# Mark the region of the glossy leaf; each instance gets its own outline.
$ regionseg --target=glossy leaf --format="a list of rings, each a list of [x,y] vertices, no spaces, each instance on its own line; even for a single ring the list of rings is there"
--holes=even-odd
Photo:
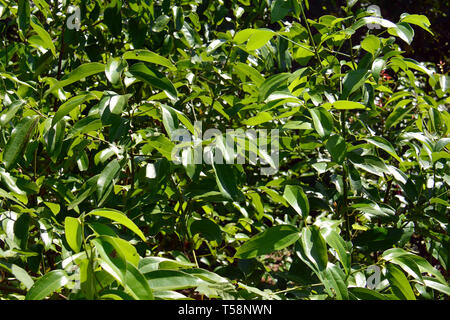
[[[313,109],[309,109],[314,125],[314,127],[318,134],[323,138],[325,138],[329,136],[333,129],[333,121],[332,117],[328,111],[323,108],[315,108]]]
[[[155,291],[168,290],[180,290],[190,288],[194,288],[198,286],[204,282],[189,274],[176,270],[158,270],[145,273],[145,278],[146,278],[151,289]]]
[[[96,209],[88,213],[88,217],[90,215],[94,215],[107,218],[122,225],[126,227],[135,233],[144,241],[146,241],[144,234],[140,230],[128,217],[121,212],[116,210],[110,209]]]
[[[272,227],[253,237],[241,246],[240,246],[235,255],[236,258],[245,259],[249,259],[283,249],[293,244],[299,239],[300,235],[299,231],[295,227],[288,225],[282,225],[278,226]]]
[[[52,86],[45,92],[44,96],[47,96],[49,93],[54,92],[64,87],[80,80],[89,76],[105,71],[105,65],[100,63],[94,62],[90,62],[92,63],[87,63],[80,66],[71,72],[60,81],[56,83],[56,84]]]
[[[78,219],[71,217],[66,217],[64,224],[65,230],[65,235],[67,242],[74,252],[77,253],[80,251],[82,244],[82,227],[80,222]]]
[[[47,273],[38,280],[34,284],[30,289],[27,294],[25,298],[27,300],[41,300],[48,296],[62,287],[68,282],[68,278],[66,274],[63,270],[54,270]]]
[[[125,281],[126,286],[132,296],[139,300],[154,300],[153,294],[148,282],[146,280],[145,276],[131,263],[127,262]]]
[[[347,147],[344,139],[339,135],[333,135],[327,140],[326,145],[326,149],[330,152],[332,159],[336,162],[340,164],[344,161],[346,154]]]
[[[321,271],[325,270],[328,262],[327,249],[326,243],[317,227],[306,227],[302,229],[300,241],[303,250],[304,256],[315,266],[316,270]]]
[[[58,122],[65,116],[69,114],[73,109],[90,100],[95,99],[99,99],[102,93],[98,92],[90,92],[92,93],[80,95],[73,97],[61,105],[58,109],[52,120],[52,126],[53,126]]]
[[[22,155],[26,146],[28,143],[31,135],[39,120],[38,116],[24,117],[14,128],[11,133],[11,137],[10,137],[3,153],[3,163],[5,164],[5,168],[8,169],[13,168],[17,163],[17,162]]]
[[[216,177],[216,181],[220,191],[223,196],[231,201],[241,201],[244,197],[242,193],[238,188],[237,183],[235,179],[233,171],[231,166],[223,164],[215,164],[213,161],[213,166]]]
[[[136,63],[129,68],[129,72],[135,77],[140,80],[141,80],[154,87],[165,91],[169,98],[176,99],[177,95],[177,91],[171,82],[163,75],[156,71],[151,70],[142,63]]]
[[[32,15],[30,19],[30,22],[32,27],[42,40],[48,50],[49,49],[53,54],[54,55],[56,55],[56,49],[54,45],[50,35],[49,34],[40,23],[38,19],[33,15]]]
[[[132,51],[128,51],[123,54],[123,59],[128,60],[137,60],[145,62],[147,62],[159,65],[166,67],[173,71],[177,69],[176,68],[171,61],[151,51],[147,50],[136,50]]]
[[[298,214],[304,218],[308,217],[309,211],[309,202],[307,197],[300,186],[290,185],[285,187],[283,197],[294,209]]]
[[[393,291],[395,295],[401,299],[412,300],[416,300],[415,296],[409,283],[405,275],[401,272],[399,268],[392,264],[387,264],[387,272],[386,276],[388,280],[392,287],[392,291]]]

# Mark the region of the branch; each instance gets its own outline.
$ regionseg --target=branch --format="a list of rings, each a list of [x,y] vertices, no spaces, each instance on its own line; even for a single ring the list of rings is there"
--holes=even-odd
[[[0,285],[0,292],[13,293],[17,293],[22,295],[26,295],[27,291],[17,288],[5,285]]]

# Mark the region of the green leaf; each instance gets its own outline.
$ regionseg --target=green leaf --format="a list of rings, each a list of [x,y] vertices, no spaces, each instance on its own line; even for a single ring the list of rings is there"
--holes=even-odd
[[[400,21],[403,22],[416,25],[427,31],[431,34],[434,35],[432,31],[430,29],[431,24],[429,20],[426,16],[414,14],[410,15],[406,13],[405,13],[401,15],[401,17]]]
[[[193,275],[203,280],[211,283],[222,284],[227,283],[228,285],[229,281],[227,279],[220,276],[213,272],[204,269],[196,268],[189,268],[191,269],[186,269],[182,271],[184,272]]]
[[[115,254],[121,258],[124,261],[131,264],[136,267],[138,266],[140,258],[134,246],[127,241],[117,237],[117,236],[102,235],[98,237],[104,242],[108,243],[115,249]]]
[[[48,15],[51,14],[50,8],[49,4],[44,1],[46,0],[32,0],[34,4],[38,7],[40,11],[44,14],[44,15],[46,19]]]
[[[310,113],[313,120],[315,130],[316,130],[320,137],[325,138],[329,136],[333,129],[333,119],[331,115],[328,111],[321,107],[317,107],[319,108],[308,109]]]
[[[434,77],[435,73],[435,71],[425,67],[423,64],[418,62],[413,59],[408,58],[404,58],[402,61],[404,62],[409,69],[417,70],[418,71],[428,75],[430,77]]]
[[[68,281],[68,278],[64,270],[54,270],[47,273],[43,276],[37,280],[28,292],[25,298],[27,300],[41,300],[65,285]]]
[[[170,20],[170,17],[166,15],[163,14],[163,15],[158,16],[154,23],[152,27],[152,31],[156,32],[160,32],[164,30],[165,26],[166,27]]]
[[[287,73],[281,73],[272,76],[268,78],[260,85],[259,90],[259,101],[263,101],[272,93],[287,87],[287,82],[291,74]]]
[[[125,285],[128,290],[133,297],[138,300],[152,300],[154,299],[152,291],[144,275],[131,263],[127,262],[125,280]]]
[[[56,161],[61,150],[64,138],[65,132],[65,120],[61,120],[53,126],[49,128],[44,137],[45,139],[47,152],[50,156],[53,161]]]
[[[123,54],[123,59],[128,60],[137,60],[151,63],[159,65],[166,67],[172,71],[176,71],[176,68],[172,62],[166,58],[163,57],[151,51],[147,50],[135,50],[133,51],[128,51]]]
[[[343,100],[339,100],[332,103],[332,107],[338,110],[345,110],[362,109],[366,109],[366,107],[360,103],[351,101]]]
[[[345,101],[350,95],[352,93],[359,89],[364,83],[366,79],[367,75],[367,70],[363,69],[359,69],[357,70],[351,71],[347,73],[343,80],[343,86],[342,93],[340,98]]]
[[[172,134],[179,128],[179,124],[177,115],[176,114],[176,110],[170,107],[163,105],[161,107],[163,124],[168,136],[172,139]]]
[[[25,35],[28,28],[30,24],[30,5],[29,0],[18,0],[18,9],[17,13],[18,19],[18,24],[21,31],[24,35]]]
[[[97,130],[101,128],[102,128],[102,123],[100,119],[98,114],[94,114],[89,116],[88,116],[76,122],[72,128],[69,132],[68,138],[71,137],[85,133],[86,133]]]
[[[37,18],[33,15],[32,14],[30,21],[33,29],[39,36],[42,40],[44,45],[45,45],[45,48],[50,50],[55,57],[56,55],[56,50],[52,40],[49,34],[42,26]]]
[[[196,266],[195,264],[187,261],[181,260],[172,260],[167,258],[157,257],[149,257],[145,258],[139,260],[139,270],[144,274],[150,271],[161,269],[180,269],[191,268]]]
[[[350,206],[350,207],[354,209],[365,213],[365,217],[369,219],[374,218],[382,219],[391,220],[395,217],[395,210],[388,206],[384,204],[379,204],[369,200],[365,201],[361,201]],[[378,172],[367,171],[380,176],[383,176],[383,174]]]
[[[408,24],[404,22],[401,22],[397,24],[395,28],[389,28],[388,30],[389,34],[396,36],[400,38],[404,41],[410,45],[412,41],[414,36],[414,31],[409,24]]]
[[[287,0],[276,0],[272,2],[271,7],[271,23],[273,23],[282,19],[290,12],[291,8],[291,1]]]
[[[266,44],[269,40],[271,40],[274,35],[275,34],[271,31],[259,31],[261,32],[257,32],[250,37],[246,47],[247,50],[255,50],[260,48]]]
[[[393,257],[393,258],[389,260],[391,262],[399,266],[406,272],[412,276],[418,281],[423,283],[423,280],[422,275],[418,266],[414,260],[415,259],[413,259],[407,255],[403,255],[401,256]]]
[[[373,61],[371,71],[376,83],[378,83],[380,76],[381,71],[385,68],[386,62],[383,58],[378,58]]]
[[[26,270],[14,264],[13,264],[11,268],[11,271],[14,276],[28,289],[29,289],[34,285],[34,281],[33,280],[29,275]]]
[[[18,217],[14,223],[14,239],[15,241],[19,246],[22,250],[26,250],[28,246],[29,232],[31,219],[29,214],[27,213],[23,213]]]
[[[13,102],[8,106],[8,107],[4,109],[0,116],[0,124],[1,126],[5,126],[12,119],[13,119],[16,114],[25,103],[25,101],[23,100],[17,100]]]
[[[97,181],[97,191],[98,199],[101,199],[105,194],[105,193],[111,185],[116,177],[119,173],[121,169],[121,165],[120,165],[118,160],[116,159],[115,159],[108,163],[108,164],[101,172]]]
[[[385,250],[392,247],[400,241],[402,237],[403,233],[402,229],[390,228],[375,227],[357,235],[355,239],[353,240],[353,244],[358,247],[363,251],[368,252],[366,251],[372,252]]]
[[[309,215],[309,202],[307,197],[300,186],[294,185],[287,185],[284,190],[283,198],[287,200],[287,201],[294,209],[299,215],[305,218]]]
[[[333,297],[335,296],[337,300],[348,300],[349,298],[347,287],[346,278],[345,274],[342,271],[338,266],[331,263],[328,263],[327,267],[323,273],[321,273],[321,277],[323,278],[322,282],[323,282],[330,296]],[[334,293],[330,290],[331,288],[334,289]]]
[[[105,237],[98,237],[90,241],[94,244],[97,251],[101,258],[98,262],[102,268],[119,282],[119,283],[124,284],[127,271],[127,265],[123,255],[114,255],[115,250],[113,246],[107,241]]]
[[[0,168],[0,174],[1,180],[7,187],[10,191],[15,193],[19,195],[26,195],[26,193],[24,190],[20,189],[18,185],[17,184],[17,179],[7,172],[2,168]]]
[[[147,280],[150,287],[153,291],[170,290],[179,290],[191,288],[194,288],[205,282],[195,277],[182,271],[174,270],[156,270],[145,273],[145,277]]]
[[[223,196],[231,201],[236,201],[238,202],[244,200],[244,196],[238,188],[236,180],[233,171],[233,167],[230,165],[221,164],[217,164],[213,162],[213,166],[216,178],[216,181],[220,191]]]
[[[408,115],[408,113],[414,109],[414,106],[407,108],[401,105],[398,105],[391,113],[387,118],[385,122],[385,126],[386,130],[390,129],[392,127],[402,120],[404,117]]]
[[[30,116],[24,118],[15,126],[11,133],[11,136],[8,141],[3,153],[3,162],[7,170],[13,168],[16,164],[20,157],[23,155],[25,148],[29,141],[32,133],[39,120],[39,116]]]
[[[255,116],[248,119],[243,120],[242,122],[244,125],[251,126],[256,126],[266,122],[272,121],[273,119],[272,115],[270,113],[263,111],[261,112],[257,112],[259,113]]]
[[[111,58],[106,65],[105,72],[105,74],[108,80],[114,85],[119,84],[121,79],[122,73],[126,65],[126,63],[124,63],[122,59],[116,58]]]
[[[78,95],[74,97],[71,98],[59,107],[57,111],[52,120],[52,122],[51,126],[53,126],[65,116],[70,113],[73,109],[84,103],[93,99],[99,100],[102,94],[103,93],[96,91],[94,91],[87,94]]]
[[[391,143],[382,137],[368,137],[370,138],[365,138],[365,140],[390,154],[393,157],[400,162],[402,162],[400,158],[397,154],[394,148]]]
[[[406,256],[411,259],[415,261],[421,272],[426,272],[434,276],[440,281],[445,284],[446,282],[444,278],[441,273],[437,270],[424,258],[406,251],[406,250],[399,248],[394,248],[387,250],[383,253],[382,258],[387,261],[391,261],[394,258],[401,256]]]
[[[95,209],[88,213],[88,217],[90,215],[94,215],[104,217],[123,225],[135,233],[144,241],[146,241],[145,237],[141,230],[135,225],[133,221],[129,219],[126,215],[119,211],[112,209],[103,208],[101,209]]]
[[[310,227],[305,227],[302,229],[300,241],[304,256],[306,258],[309,260],[308,262],[313,264],[317,272],[323,271],[326,269],[328,261],[328,256],[326,243],[321,235],[319,229],[315,226]]]
[[[348,288],[349,292],[353,295],[359,300],[388,300],[388,298],[382,294],[381,294],[376,291],[370,289],[357,287],[350,287],[352,288]]]
[[[238,249],[235,255],[236,258],[244,259],[248,259],[263,255],[286,248],[296,242],[300,237],[300,233],[296,227],[289,225],[281,225],[272,227],[253,237],[242,245]]]
[[[93,62],[91,63],[87,63],[82,65],[78,67],[67,75],[63,79],[52,86],[45,92],[44,97],[45,97],[50,93],[58,90],[66,86],[92,75],[106,71],[105,70],[105,65],[97,62]]]
[[[211,54],[224,44],[228,41],[227,40],[221,39],[215,39],[209,44],[206,50],[207,54]]]
[[[247,50],[255,50],[260,48],[266,44],[275,34],[272,30],[264,29],[254,29],[252,33],[248,40],[246,47]]]
[[[449,296],[450,296],[450,287],[447,285],[440,282],[433,278],[427,277],[423,277],[423,281],[426,286],[433,289],[441,292]]]
[[[120,120],[120,118],[114,115],[120,116],[124,110],[128,105],[128,101],[132,94],[118,95],[113,92],[107,91],[104,95],[102,99],[99,104],[99,112],[101,119],[102,123],[106,125],[112,125],[113,127],[117,126],[116,118]]]
[[[361,43],[361,47],[368,52],[372,54],[373,57],[374,55],[375,57],[376,53],[380,47],[381,43],[379,38],[373,35],[368,35]]]
[[[356,31],[358,29],[364,26],[369,25],[380,25],[384,27],[385,28],[395,28],[396,26],[395,24],[388,20],[381,18],[371,16],[373,17],[365,17],[357,21],[351,28]]]
[[[264,214],[264,205],[258,192],[248,192],[247,195],[251,201],[252,205],[256,210],[258,219],[262,217]]]
[[[342,264],[347,274],[350,270],[351,264],[351,253],[346,242],[344,240],[338,233],[330,228],[321,228],[321,234],[330,247],[332,247],[336,251],[339,260]]]
[[[65,220],[64,224],[65,230],[65,235],[67,242],[74,252],[77,253],[80,251],[82,243],[82,227],[80,221],[76,218],[70,217],[66,217]]]
[[[85,294],[87,299],[92,300],[94,299],[96,287],[95,289],[95,282],[98,280],[95,280],[96,275],[94,273],[93,266],[93,262],[89,259],[85,258],[78,262],[79,270],[79,283],[81,291]],[[85,252],[82,253],[86,256]],[[73,256],[69,257],[73,259]]]
[[[235,35],[233,39],[233,41],[237,44],[241,44],[248,40],[251,35],[255,33],[255,29],[254,29],[246,28],[248,29],[239,30]]]
[[[450,87],[449,85],[450,83],[450,76],[444,75],[440,75],[439,77],[439,81],[442,91],[446,92],[449,91]]]
[[[120,0],[116,0],[114,1],[113,1],[105,8],[104,13],[104,21],[112,35],[115,37],[119,37],[121,35],[122,29],[122,17],[121,13],[122,5],[122,1]]]
[[[255,85],[259,87],[264,81],[264,77],[254,68],[248,65],[241,62],[236,62],[234,66],[234,70],[238,75],[242,75],[243,74],[250,78],[251,81],[255,83]]]
[[[410,300],[417,300],[410,285],[406,277],[403,273],[399,268],[392,264],[387,264],[386,268],[388,272],[387,271],[386,277],[391,285],[392,290],[397,297],[401,299]]]
[[[198,233],[208,240],[209,241],[215,241],[219,246],[222,241],[222,236],[220,227],[214,222],[212,220],[208,219],[202,219],[200,220],[196,220],[190,224],[190,231],[191,235],[194,235]]]
[[[341,164],[344,160],[346,156],[347,145],[346,144],[345,140],[339,135],[335,134],[335,135],[330,136],[326,143],[326,147],[330,154],[333,160],[339,164]]]
[[[129,72],[135,77],[140,80],[141,80],[154,87],[163,90],[167,94],[170,99],[177,99],[177,91],[173,85],[165,76],[158,72],[150,69],[143,63],[138,63],[133,65],[129,68]]]
[[[174,26],[177,31],[181,30],[182,27],[184,23],[184,15],[182,7],[177,6],[173,6],[172,9],[174,20]]]

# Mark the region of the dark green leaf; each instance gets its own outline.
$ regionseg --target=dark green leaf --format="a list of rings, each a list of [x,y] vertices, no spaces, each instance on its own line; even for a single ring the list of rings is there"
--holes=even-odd
[[[144,63],[138,63],[133,65],[129,68],[129,72],[135,77],[140,80],[141,80],[154,87],[165,91],[169,98],[173,99],[177,99],[177,91],[171,82],[163,75],[156,71],[154,71],[146,67]]]
[[[345,160],[347,147],[345,140],[339,135],[333,135],[327,140],[326,144],[326,148],[330,153],[334,161],[340,164]]]
[[[31,116],[24,118],[15,126],[13,130],[3,153],[3,162],[7,170],[13,168],[16,164],[20,157],[23,155],[25,148],[29,141],[32,133],[39,120],[39,116]]]
[[[231,165],[221,164],[215,164],[213,161],[213,166],[216,177],[217,184],[219,189],[223,196],[231,201],[240,201],[244,200],[244,196],[238,188],[234,174],[233,169]]]
[[[236,258],[244,259],[248,259],[263,255],[286,248],[296,242],[301,237],[298,229],[290,225],[281,225],[279,226],[272,227],[253,237],[242,245],[238,249],[235,255]]]

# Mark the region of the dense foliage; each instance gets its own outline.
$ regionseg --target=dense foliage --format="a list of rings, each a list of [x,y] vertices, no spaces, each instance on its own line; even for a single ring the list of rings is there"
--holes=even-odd
[[[314,20],[308,19],[309,1],[285,0],[191,0],[69,1],[56,1],[0,0],[0,99],[1,103],[0,124],[0,299],[14,299],[448,299],[449,235],[449,136],[450,128],[448,76],[436,65],[417,62],[403,50],[412,44],[416,29],[433,35],[429,20],[423,15],[405,13],[395,22],[374,16],[354,0],[340,8],[340,16],[324,15]],[[279,167],[250,141],[243,144],[244,163],[225,164],[189,161],[200,144],[207,154],[219,153],[236,158],[223,136],[227,129],[279,129]],[[181,161],[172,158],[178,130],[183,128],[196,139],[185,142]],[[205,138],[196,128],[199,121],[203,130],[215,128],[223,134]],[[267,175],[259,169],[269,164],[276,173]]]

